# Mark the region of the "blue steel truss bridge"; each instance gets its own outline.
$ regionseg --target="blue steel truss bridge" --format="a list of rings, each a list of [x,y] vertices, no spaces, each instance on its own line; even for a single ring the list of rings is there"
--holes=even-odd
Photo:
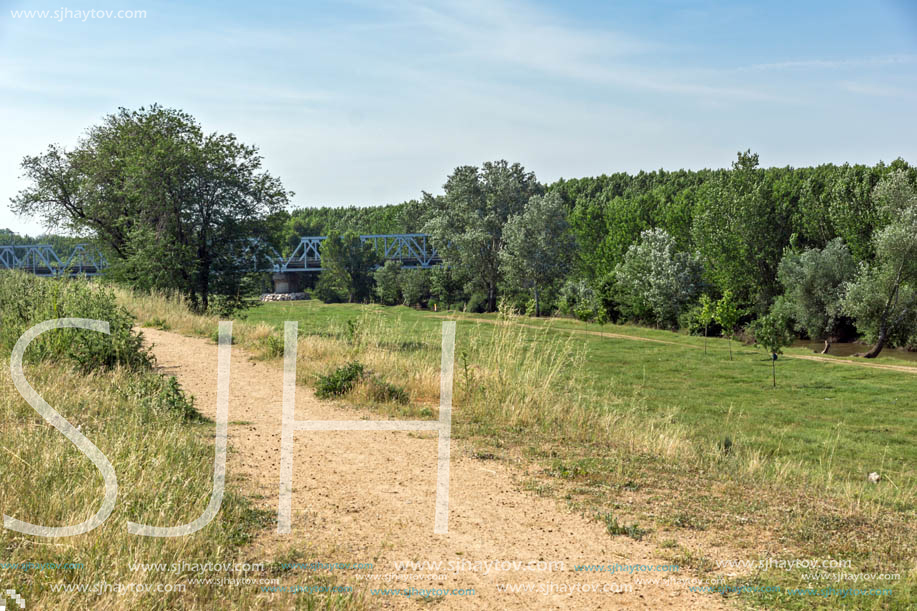
[[[84,275],[97,276],[108,267],[108,262],[98,248],[90,244],[78,244],[68,256],[62,258],[51,245],[18,245],[0,246],[0,270],[20,270],[47,277]],[[429,268],[443,263],[441,257],[431,243],[429,234],[369,234],[359,236],[362,243],[372,242],[376,252],[385,260],[397,260],[406,268]],[[286,258],[271,249],[266,261],[255,265],[255,271],[282,273],[304,273],[319,272],[323,270],[320,253],[321,243],[326,240],[326,236],[302,237],[294,252]]]
[[[384,260],[400,261],[403,268],[428,268],[442,264],[442,258],[431,243],[429,234],[369,234],[359,236],[362,243],[372,242],[375,250]],[[322,242],[328,238],[324,236],[303,237],[289,258],[272,257],[273,269],[274,273],[321,272],[322,268],[320,252]]]
[[[89,276],[99,275],[109,264],[99,249],[89,244],[78,244],[68,256],[64,258],[60,257],[51,245],[20,245],[0,246],[0,270],[20,270],[47,277],[84,275]]]

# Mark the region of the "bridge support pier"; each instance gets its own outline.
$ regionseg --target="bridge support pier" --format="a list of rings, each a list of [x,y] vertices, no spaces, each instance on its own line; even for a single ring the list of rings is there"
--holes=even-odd
[[[296,281],[293,277],[293,274],[285,273],[274,273],[272,276],[272,281],[274,289],[273,293],[283,294],[295,292],[295,285]]]

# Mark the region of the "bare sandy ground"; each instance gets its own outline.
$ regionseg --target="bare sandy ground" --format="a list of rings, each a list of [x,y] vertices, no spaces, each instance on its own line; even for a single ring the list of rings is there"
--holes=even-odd
[[[684,583],[638,584],[637,579],[691,578],[690,573],[586,573],[573,570],[576,564],[668,565],[652,542],[609,536],[601,523],[573,513],[557,501],[522,490],[522,473],[506,463],[474,459],[463,441],[453,440],[452,450],[449,534],[433,534],[437,435],[409,432],[296,432],[293,486],[293,532],[284,536],[272,531],[260,536],[250,553],[253,560],[271,562],[291,550],[307,550],[309,561],[374,563],[371,570],[337,571],[344,583],[360,584],[355,575],[446,576],[432,579],[362,582],[367,589],[473,589],[474,595],[447,595],[436,600],[434,607],[449,609],[724,609],[722,597],[692,593]],[[276,512],[279,493],[282,370],[279,364],[254,361],[241,347],[232,347],[228,477],[243,476],[243,490],[262,506]],[[198,408],[211,419],[215,417],[217,346],[210,341],[144,328],[162,371],[176,376],[184,388],[195,396]],[[380,419],[377,415],[316,399],[310,389],[297,387],[296,418],[315,420]],[[473,562],[563,562],[566,570],[494,571],[472,570]],[[422,608],[429,605],[413,597],[366,594],[372,608]],[[444,562],[444,570],[395,570],[395,561]],[[503,584],[532,584],[532,593],[509,593],[500,589]],[[630,592],[601,592],[629,586]]]

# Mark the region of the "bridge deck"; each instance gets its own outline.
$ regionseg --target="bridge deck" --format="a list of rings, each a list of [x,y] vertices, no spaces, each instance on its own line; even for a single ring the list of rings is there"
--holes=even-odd
[[[61,258],[50,245],[18,245],[0,246],[0,269],[22,270],[41,276],[52,276],[98,275],[108,267],[108,262],[97,247],[87,244],[79,244],[67,258]],[[359,236],[362,243],[372,243],[377,253],[385,260],[400,261],[404,268],[428,268],[442,264],[442,259],[426,234],[368,234]],[[255,266],[255,271],[287,273],[322,272],[320,245],[328,236],[310,236],[302,238],[290,256],[284,257],[272,250],[272,255],[267,257],[267,267]]]

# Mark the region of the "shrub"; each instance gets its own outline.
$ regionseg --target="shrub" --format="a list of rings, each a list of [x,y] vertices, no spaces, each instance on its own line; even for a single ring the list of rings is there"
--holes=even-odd
[[[337,369],[330,374],[319,377],[316,387],[316,396],[325,399],[344,395],[352,389],[356,382],[363,378],[365,370],[364,366],[360,362],[353,361]]]
[[[615,274],[618,297],[624,313],[629,317],[669,327],[676,326],[680,314],[696,298],[700,291],[702,267],[698,258],[690,253],[676,251],[675,240],[663,229],[653,229],[642,232],[639,242],[630,246],[622,262],[615,269]]]
[[[261,351],[262,358],[269,359],[279,358],[284,355],[285,347],[283,339],[272,333],[259,339],[257,343]]]
[[[347,286],[337,277],[329,273],[321,272],[318,281],[314,290],[315,297],[325,303],[341,303],[347,301]]]
[[[25,355],[26,361],[61,360],[72,362],[84,371],[119,366],[143,370],[151,365],[151,357],[143,345],[141,335],[133,331],[134,318],[118,304],[112,291],[85,279],[49,279],[18,272],[1,272],[0,277],[0,351],[10,353],[22,334],[35,325],[52,319],[67,318],[82,318],[107,321],[111,330],[109,335],[82,329],[60,329],[43,333],[31,343]]]
[[[185,394],[174,375],[167,377],[152,373],[146,373],[139,376],[128,378],[125,384],[116,386],[116,390],[133,405],[138,406],[142,414],[156,415],[167,413],[177,414],[183,421],[200,422],[205,419],[194,406],[193,397]]]
[[[615,295],[615,278],[612,272],[600,280],[597,285],[595,290],[600,322],[618,322],[621,316],[620,308]]]
[[[430,289],[431,297],[444,308],[451,304],[457,303],[462,301],[462,282],[453,268],[442,266],[438,266],[431,269],[429,273],[430,279]]]
[[[487,304],[487,297],[483,293],[475,292],[469,297],[465,307],[465,311],[473,313],[481,313],[485,312]]]
[[[560,290],[558,310],[562,315],[572,315],[581,320],[586,321],[593,320],[598,314],[598,302],[594,290],[583,280],[568,280]]]

